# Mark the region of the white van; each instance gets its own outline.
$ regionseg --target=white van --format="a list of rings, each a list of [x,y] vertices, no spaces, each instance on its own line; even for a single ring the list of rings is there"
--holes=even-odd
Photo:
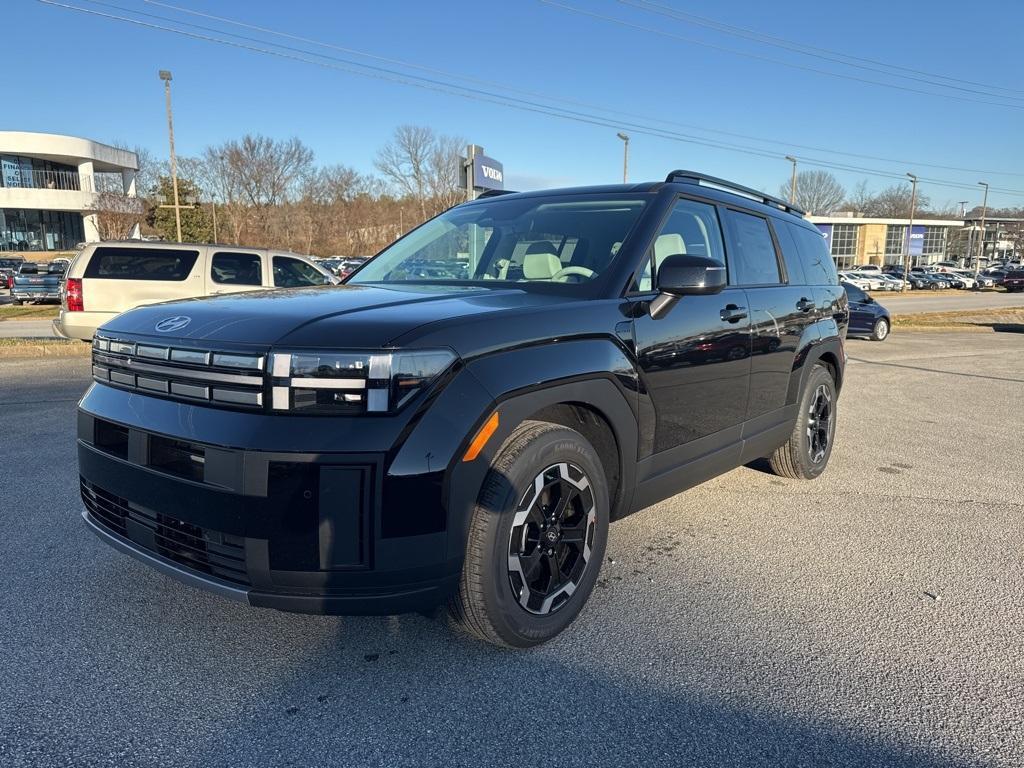
[[[88,243],[77,255],[68,269],[61,293],[61,311],[53,324],[56,334],[66,338],[91,340],[96,329],[118,314],[136,306],[179,299],[272,288],[302,287],[337,283],[338,279],[308,259],[294,254],[234,246],[135,241]]]

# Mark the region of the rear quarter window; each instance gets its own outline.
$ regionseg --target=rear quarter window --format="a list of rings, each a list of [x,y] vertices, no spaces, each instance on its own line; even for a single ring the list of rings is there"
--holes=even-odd
[[[835,265],[824,238],[818,233],[807,228],[787,222],[786,226],[796,243],[807,283],[811,285],[834,285],[838,283],[838,276]]]
[[[772,225],[782,252],[789,284],[794,285],[806,285],[808,282],[796,242],[786,222],[778,219],[772,219]]]
[[[84,278],[163,281],[183,281],[188,277],[199,255],[199,251],[191,250],[140,248],[116,248],[100,247],[95,250],[84,273]]]

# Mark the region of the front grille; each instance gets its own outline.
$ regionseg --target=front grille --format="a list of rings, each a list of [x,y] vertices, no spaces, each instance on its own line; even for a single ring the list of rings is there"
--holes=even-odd
[[[173,347],[132,341],[96,335],[93,341],[93,376],[95,380],[111,386],[143,392],[148,395],[192,402],[204,402],[224,407],[247,409],[262,409],[264,404],[265,377],[265,355],[259,354]]]
[[[84,504],[93,520],[106,529],[150,551],[189,569],[245,586],[251,585],[246,570],[245,542],[243,538],[200,527],[163,514],[144,509],[102,489],[81,478],[81,493]]]

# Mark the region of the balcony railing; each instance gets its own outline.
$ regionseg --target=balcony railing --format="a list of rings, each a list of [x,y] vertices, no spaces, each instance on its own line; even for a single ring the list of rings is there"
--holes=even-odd
[[[7,172],[0,182],[0,186],[11,188],[25,188],[48,189],[71,191],[92,191],[83,187],[90,187],[87,177],[85,185],[77,171],[20,170],[15,173]]]

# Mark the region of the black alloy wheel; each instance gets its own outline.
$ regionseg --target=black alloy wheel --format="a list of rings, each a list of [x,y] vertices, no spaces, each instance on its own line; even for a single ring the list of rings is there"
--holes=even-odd
[[[588,478],[582,469],[573,463],[563,462],[549,466],[540,472],[521,500],[514,517],[509,539],[508,566],[509,581],[515,598],[524,609],[533,614],[544,615],[558,610],[575,592],[589,565],[596,521],[594,495]]]

